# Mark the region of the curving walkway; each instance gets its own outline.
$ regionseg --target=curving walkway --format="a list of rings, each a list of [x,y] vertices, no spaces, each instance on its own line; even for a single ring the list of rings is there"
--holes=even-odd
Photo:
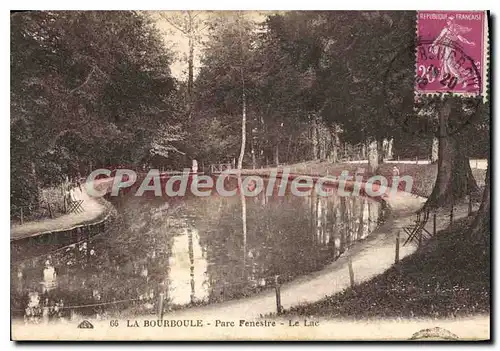
[[[13,225],[11,228],[11,241],[13,241],[57,231],[64,231],[69,230],[77,226],[90,223],[99,219],[105,215],[107,211],[107,207],[103,204],[102,200],[90,196],[86,193],[84,185],[82,183],[82,191],[78,188],[73,189],[75,200],[83,200],[82,209],[83,207],[83,212],[66,214],[54,219],[48,219],[37,221],[28,222],[21,225]]]

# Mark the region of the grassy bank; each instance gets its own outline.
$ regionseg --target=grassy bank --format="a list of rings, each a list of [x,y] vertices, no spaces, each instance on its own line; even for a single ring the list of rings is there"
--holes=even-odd
[[[285,312],[285,316],[299,315],[338,318],[362,318],[447,317],[480,313],[488,313],[490,309],[490,249],[469,239],[468,229],[473,217],[456,221],[450,228],[440,232],[427,242],[412,255],[407,257],[384,273],[366,282],[315,303],[299,306]],[[431,194],[437,175],[437,164],[397,164],[401,176],[408,175],[414,178],[412,193],[426,197]],[[338,175],[345,170],[353,175],[360,167],[365,169],[365,179],[371,176],[367,164],[332,164],[328,162],[311,161],[287,166],[292,173],[320,176],[327,175]],[[479,186],[484,187],[485,170],[479,169],[471,169]],[[390,178],[394,164],[381,164],[378,173]],[[269,173],[273,168],[257,170],[262,173]]]
[[[378,173],[390,179],[392,175],[392,170],[395,165],[399,168],[401,176],[410,175],[413,179],[413,184],[412,193],[420,196],[427,197],[431,194],[437,175],[437,164],[404,164],[381,164],[379,168]],[[323,176],[327,175],[336,176],[340,175],[342,171],[348,171],[352,176],[358,169],[363,168],[365,179],[373,175],[368,172],[368,164],[363,164],[341,163],[336,164],[326,161],[309,161],[280,167],[279,170],[285,167],[289,168],[291,173],[302,174],[316,176]],[[472,169],[472,172],[479,186],[484,186],[485,177],[486,171],[481,169]],[[268,173],[274,168],[265,168],[267,169],[245,170],[253,174]]]
[[[412,255],[407,257],[384,273],[371,280],[315,303],[297,307],[285,312],[288,315],[318,316],[336,318],[357,318],[438,317],[451,317],[490,312],[490,248],[469,239],[468,230],[472,217],[457,221],[452,227],[440,232]]]

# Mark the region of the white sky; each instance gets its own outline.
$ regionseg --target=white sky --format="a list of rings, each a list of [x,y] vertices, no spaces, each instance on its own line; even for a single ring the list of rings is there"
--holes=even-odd
[[[189,48],[188,43],[188,39],[170,24],[166,19],[162,18],[162,15],[167,15],[168,17],[183,16],[182,11],[147,11],[147,13],[155,19],[157,28],[162,32],[166,45],[172,49],[176,54],[176,60],[171,66],[172,75],[179,80],[187,80],[187,57]],[[257,22],[261,22],[265,20],[266,15],[277,11],[245,11],[246,16]],[[200,67],[200,59],[201,45],[199,44],[195,46],[194,57],[194,74],[196,75]],[[209,19],[210,12],[206,11],[192,11],[199,16],[196,18],[204,21]],[[202,33],[202,41],[206,38],[207,32],[205,29]],[[226,13],[230,16],[230,11]]]

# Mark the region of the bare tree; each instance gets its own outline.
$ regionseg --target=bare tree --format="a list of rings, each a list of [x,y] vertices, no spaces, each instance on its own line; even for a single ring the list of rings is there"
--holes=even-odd
[[[246,93],[245,88],[244,59],[244,54],[243,39],[242,30],[243,32],[241,21],[242,14],[240,11],[238,14],[239,38],[241,53],[240,71],[242,88],[242,122],[241,133],[242,137],[241,142],[240,155],[239,155],[237,168],[242,170],[242,165],[245,152],[246,136]]]
[[[199,12],[187,10],[189,11],[171,12],[161,12],[160,16],[174,28],[188,39],[188,55],[187,59],[188,65],[188,73],[187,90],[186,109],[188,114],[188,118],[191,118],[193,102],[194,70],[194,54],[196,45],[200,42],[204,31],[208,26],[200,16]]]

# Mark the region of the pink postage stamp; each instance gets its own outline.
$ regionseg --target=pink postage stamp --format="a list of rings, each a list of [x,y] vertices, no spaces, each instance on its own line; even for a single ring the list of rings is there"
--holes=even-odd
[[[417,11],[417,25],[418,45],[417,49],[416,82],[415,86],[416,92],[422,94],[445,93],[464,95],[484,95],[486,90],[487,74],[488,32],[486,11]]]

